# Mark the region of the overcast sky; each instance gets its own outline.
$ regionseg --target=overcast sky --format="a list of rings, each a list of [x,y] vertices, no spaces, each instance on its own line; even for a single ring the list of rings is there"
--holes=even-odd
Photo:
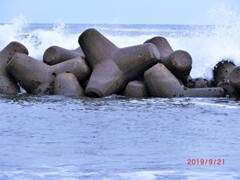
[[[94,23],[127,24],[211,24],[211,17],[217,14],[230,16],[234,15],[228,12],[229,9],[235,13],[240,14],[240,0],[135,0],[121,0],[117,1],[113,0],[40,0],[0,0],[0,23],[11,23],[13,19],[22,16],[30,23],[54,23],[58,22],[71,23]],[[217,8],[217,13],[214,15],[208,15],[214,13]],[[216,19],[221,17],[213,17]]]

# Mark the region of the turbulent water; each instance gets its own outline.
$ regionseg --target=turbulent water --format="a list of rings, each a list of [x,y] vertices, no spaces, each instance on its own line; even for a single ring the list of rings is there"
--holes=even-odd
[[[119,180],[130,179],[138,180],[169,179],[230,179],[240,179],[240,143],[239,119],[240,113],[240,102],[233,99],[184,98],[168,99],[153,98],[145,99],[131,99],[113,96],[100,99],[73,99],[56,96],[47,96],[43,97],[20,95],[14,96],[0,96],[1,115],[0,138],[0,179],[74,179],[115,179]],[[218,165],[188,165],[188,159],[224,159],[224,164]]]
[[[240,179],[240,120],[240,101],[236,99],[222,98],[162,98],[131,99],[119,96],[114,96],[98,99],[85,98],[81,99],[74,99],[58,96],[29,96],[23,92],[16,96],[0,95],[0,179],[14,180],[37,179],[64,179],[71,180],[75,179],[118,180],[132,179],[136,180],[173,179],[217,179],[232,180],[230,179]],[[28,24],[21,20],[19,20],[11,24],[0,24],[0,49],[4,48],[10,41],[19,41],[28,48],[31,56],[42,61],[42,56],[45,50],[52,45],[56,45],[70,49],[78,48],[78,37],[86,28],[94,27],[102,33],[119,47],[124,47],[139,44],[155,36],[162,36],[167,38],[174,50],[180,49],[188,51],[193,59],[193,69],[191,73],[192,77],[199,77],[212,78],[211,70],[218,61],[225,58],[233,60],[236,64],[240,66],[240,27],[238,23],[222,26],[154,25],[125,25],[59,24]],[[201,159],[205,160],[203,164],[193,162]],[[220,159],[220,165],[213,162]]]
[[[69,49],[75,49],[79,47],[78,38],[81,33],[88,28],[95,28],[103,34],[119,47],[125,47],[133,45],[141,44],[147,40],[155,36],[163,36],[168,40],[174,50],[179,50],[179,49],[187,51],[191,54],[193,61],[193,68],[191,74],[192,77],[203,77],[208,79],[212,77],[212,70],[219,60],[228,59],[234,61],[236,65],[240,65],[240,20],[234,24],[222,26],[217,26],[177,25],[118,25],[70,24],[28,24],[23,20],[20,19],[12,24],[4,24],[0,25],[0,49],[4,48],[10,41],[17,40],[19,41],[27,47],[32,57],[42,60],[43,53],[49,46],[56,45]]]

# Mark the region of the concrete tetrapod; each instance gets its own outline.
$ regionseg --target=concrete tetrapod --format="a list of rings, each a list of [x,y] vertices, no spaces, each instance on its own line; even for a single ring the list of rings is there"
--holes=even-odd
[[[215,86],[224,88],[226,95],[231,96],[229,97],[234,97],[238,94],[237,93],[235,89],[234,83],[231,83],[230,78],[230,76],[232,72],[236,67],[234,63],[232,61],[226,60],[221,60],[223,61],[219,61],[215,66],[213,70],[213,85]]]
[[[141,98],[148,97],[148,94],[147,89],[145,83],[141,81],[135,81],[137,80],[133,81],[132,81],[128,83],[124,91],[123,95],[128,97],[137,98]]]
[[[88,62],[92,68],[98,63],[104,60],[108,59],[112,59],[116,63],[120,70],[121,70],[125,73],[129,73],[129,79],[132,79],[130,71],[133,71],[133,69],[138,68],[140,69],[143,64],[151,66],[157,63],[157,58],[161,58],[159,52],[155,45],[150,43],[123,48],[119,48],[115,45],[99,32],[95,29],[88,29],[81,34],[79,38],[79,43],[85,55]],[[144,69],[146,68],[141,68]]]
[[[164,64],[172,73],[186,85],[188,77],[192,68],[192,59],[189,53],[185,51],[181,50],[174,51],[169,43],[166,38],[158,36],[157,37],[153,37],[153,38],[146,41],[144,42],[147,43],[151,43],[155,45],[159,51],[161,56],[160,59],[160,63]]]
[[[232,71],[236,68],[235,64],[231,61],[225,60],[223,60],[219,62],[215,65],[213,72],[213,75],[214,85],[216,85],[220,82],[224,80],[226,80],[230,78],[230,75]]]
[[[158,59],[159,57],[160,59],[160,54],[156,46],[150,43],[146,43],[146,44],[137,45],[124,48],[120,48],[112,53],[111,58],[116,64],[119,68],[124,74],[127,80],[127,81],[131,81],[137,78],[138,77],[142,76],[145,71],[157,63]]]
[[[28,93],[33,94],[53,94],[53,86],[55,77],[59,74],[68,72],[74,74],[80,82],[84,81],[90,74],[90,70],[83,59],[80,57],[64,62],[51,66],[48,65],[31,57],[21,53],[17,53],[8,64],[7,68],[9,72],[19,83]]]
[[[0,53],[0,93],[11,94],[16,94],[21,91],[20,90],[19,86],[18,86],[16,81],[13,78],[7,71],[6,66],[7,68],[7,64],[16,53],[23,53],[28,54],[28,51],[26,47],[18,42],[10,42]]]
[[[173,53],[173,50],[171,46],[167,40],[167,39],[163,37],[157,36],[158,37],[154,37],[144,42],[145,43],[151,43],[155,45],[159,51],[161,56],[160,58],[166,57],[172,53]]]
[[[165,98],[170,97],[221,97],[225,96],[223,88],[218,87],[216,88],[188,88],[182,85],[179,81],[163,64],[159,63],[152,67],[144,73],[144,77],[147,87],[149,94],[154,97],[161,97]]]
[[[217,87],[220,87],[224,89],[226,96],[231,97],[235,97],[239,96],[237,91],[232,85],[230,81],[230,79],[224,79],[220,81],[217,85]]]
[[[210,82],[206,79],[202,78],[198,78],[192,79],[193,78],[189,79],[188,78],[187,87],[190,88],[203,88],[210,87]]]
[[[51,46],[44,52],[43,59],[44,63],[48,64],[49,65],[54,65],[68,60],[71,59],[75,58],[80,57],[84,58],[85,56],[80,47],[75,50],[68,50],[64,48],[57,46]]]
[[[125,88],[127,82],[133,80],[142,74],[146,70],[152,66],[157,63],[157,60],[160,56],[159,52],[154,44],[148,43],[141,45],[134,46],[123,48],[118,48],[111,42],[105,37],[95,29],[88,29],[80,35],[79,39],[79,43],[83,50],[86,56],[87,60],[93,69],[93,71],[86,88],[86,94],[90,96],[97,97],[101,97],[117,93]]]
[[[11,61],[9,62],[7,67],[9,72],[29,94],[52,94],[52,92],[54,81],[55,75],[52,74],[50,66],[43,63],[31,57],[21,53],[16,53],[13,57]]]
[[[143,75],[144,71],[151,67],[157,63],[157,57],[159,53],[154,45],[150,44],[141,45],[124,48],[115,51],[111,57],[112,59],[103,60],[94,67],[92,74],[87,85],[86,90],[87,95],[97,97],[102,97],[116,93],[117,93],[123,90],[128,82],[135,79],[139,76]]]
[[[94,28],[90,28],[83,32],[79,37],[78,42],[84,53],[86,57],[86,59],[92,69],[93,69],[95,65],[101,62],[102,60],[109,59],[109,58],[114,51],[118,49],[119,48],[115,45],[99,32],[95,29]]]
[[[84,81],[88,79],[91,73],[91,71],[89,67],[84,59],[80,57],[76,57],[78,58],[71,59],[67,61],[51,66],[51,69],[52,73],[57,75],[63,73],[63,72],[70,73],[74,74],[78,80],[78,81],[82,83]]]
[[[82,87],[80,85],[76,77],[71,73],[63,73],[58,75],[57,75],[54,82],[54,93],[52,93],[56,95],[60,95],[77,98],[84,96],[84,91]]]
[[[125,87],[125,86],[127,82],[126,81],[123,73],[118,67],[112,60],[105,60],[95,65],[95,66],[91,75],[85,91],[88,96],[95,97],[102,97],[106,96],[111,95],[118,92]]]
[[[164,64],[164,66],[168,68],[172,73],[173,74],[186,85],[187,83],[188,78],[190,74],[190,72],[192,68],[192,59],[191,55],[187,52],[182,50],[178,50],[173,52],[169,55],[160,59],[160,63]]]
[[[238,94],[239,97],[240,95],[240,66],[239,66],[235,68],[234,69],[231,73],[229,79],[230,77],[230,82],[233,87],[237,90]]]

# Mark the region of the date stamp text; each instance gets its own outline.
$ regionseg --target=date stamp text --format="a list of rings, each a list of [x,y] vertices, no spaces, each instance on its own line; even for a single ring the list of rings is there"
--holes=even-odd
[[[187,159],[187,165],[191,166],[198,165],[220,165],[218,166],[223,165],[225,164],[225,160],[223,159],[207,159],[195,158],[193,159]]]

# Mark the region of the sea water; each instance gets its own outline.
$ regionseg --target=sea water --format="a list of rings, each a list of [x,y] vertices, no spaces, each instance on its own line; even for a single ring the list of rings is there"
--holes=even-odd
[[[113,95],[108,97],[95,99],[89,98],[74,99],[60,96],[37,96],[27,95],[23,90],[18,96],[0,95],[0,179],[6,180],[59,179],[73,180],[78,179],[115,180],[126,180],[185,179],[189,180],[202,179],[222,179],[227,180],[240,179],[240,104],[239,99],[219,98],[151,98],[136,99]],[[3,49],[10,41],[19,41],[27,47],[31,56],[41,61],[44,51],[53,44],[69,49],[74,49],[78,47],[78,37],[84,30],[94,27],[119,47],[123,47],[140,44],[155,36],[164,36],[175,50],[181,49],[188,51],[193,59],[192,77],[202,77],[212,79],[212,69],[219,60],[226,59],[234,61],[235,65],[240,65],[240,27],[239,23],[224,26],[214,25],[203,26],[197,25],[128,25],[74,24],[29,24],[20,19],[12,23],[0,25],[0,49]],[[205,161],[202,165],[199,160]],[[220,164],[215,163],[220,159]]]

